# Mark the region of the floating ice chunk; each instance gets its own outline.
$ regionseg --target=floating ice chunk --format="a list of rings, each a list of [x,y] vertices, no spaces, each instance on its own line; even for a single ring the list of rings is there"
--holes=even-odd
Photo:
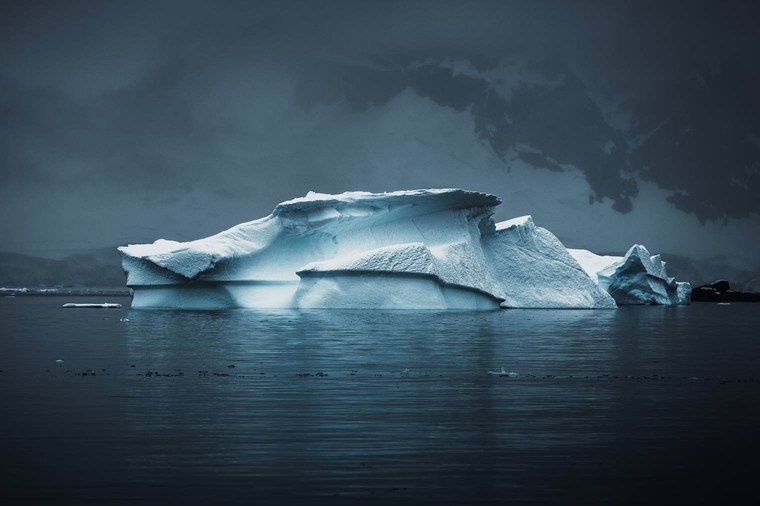
[[[490,375],[496,375],[500,377],[505,377],[514,378],[519,377],[519,374],[515,372],[507,372],[503,366],[500,371],[488,371],[489,376]]]
[[[64,308],[121,308],[123,304],[111,303],[66,303],[61,306]]]
[[[678,282],[667,274],[666,264],[659,255],[651,255],[643,245],[633,245],[623,257],[596,255],[586,250],[569,250],[570,254],[578,261],[591,278],[597,280],[599,286],[608,291],[618,304],[660,304],[664,305],[689,304],[691,292],[690,283]]]

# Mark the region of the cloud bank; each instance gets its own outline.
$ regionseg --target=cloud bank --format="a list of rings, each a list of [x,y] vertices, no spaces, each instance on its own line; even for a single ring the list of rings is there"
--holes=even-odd
[[[4,249],[47,254],[165,237],[189,240],[268,213],[277,202],[313,190],[328,192],[361,189],[378,191],[425,186],[459,186],[504,194],[503,217],[526,212],[562,236],[574,237],[578,246],[620,251],[636,239],[655,249],[702,256],[758,248],[760,148],[759,70],[756,60],[758,8],[740,3],[617,2],[568,4],[556,2],[255,2],[113,2],[26,2],[3,6],[0,40],[0,159]]]

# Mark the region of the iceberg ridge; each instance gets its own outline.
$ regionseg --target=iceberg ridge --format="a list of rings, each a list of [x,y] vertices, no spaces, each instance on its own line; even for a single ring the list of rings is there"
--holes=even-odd
[[[492,210],[502,201],[492,194],[456,189],[433,189],[382,193],[350,192],[334,195],[310,192],[305,196],[278,204],[269,216],[237,225],[210,237],[185,243],[160,239],[153,243],[119,247],[128,285],[133,291],[133,307],[206,309],[213,308],[333,308],[436,309],[497,309],[501,307],[612,308],[631,299],[623,295],[647,289],[658,294],[645,302],[668,303],[689,298],[683,287],[673,281],[653,281],[665,276],[664,263],[638,251],[627,255],[623,275],[600,273],[615,262],[599,261],[589,252],[581,256],[568,249],[548,230],[536,226],[529,215],[495,224]],[[627,274],[637,269],[644,274],[637,277]]]

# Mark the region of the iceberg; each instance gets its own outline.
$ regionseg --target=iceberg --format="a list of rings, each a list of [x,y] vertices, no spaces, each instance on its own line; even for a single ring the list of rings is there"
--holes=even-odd
[[[552,233],[535,225],[530,215],[499,223],[493,221],[494,208],[502,202],[498,197],[485,193],[455,189],[430,189],[382,193],[350,192],[334,195],[310,192],[305,196],[278,204],[269,216],[232,227],[211,237],[183,243],[160,239],[152,243],[119,247],[128,286],[134,291],[132,307],[201,309],[246,308],[464,309],[485,310],[504,308],[615,308],[615,296],[582,266]]]
[[[690,283],[678,282],[667,274],[666,264],[659,255],[653,255],[642,245],[634,244],[623,257],[597,255],[587,250],[577,249],[568,249],[569,253],[578,261],[590,278],[596,281],[600,287],[610,294],[618,305],[643,304],[676,305],[690,304],[691,288]]]

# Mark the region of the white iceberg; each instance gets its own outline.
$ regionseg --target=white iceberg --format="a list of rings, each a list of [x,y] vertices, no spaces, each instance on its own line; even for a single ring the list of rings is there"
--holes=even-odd
[[[600,284],[590,277],[557,238],[544,228],[536,227],[530,216],[495,224],[492,211],[501,201],[494,195],[457,189],[435,189],[381,193],[351,192],[335,195],[313,193],[279,204],[269,216],[236,226],[215,236],[183,243],[161,239],[152,244],[119,247],[128,284],[133,290],[133,307],[206,309],[219,308],[362,308],[395,309],[494,309],[505,307],[615,308],[615,301]]]
[[[589,251],[580,249],[568,249],[569,253],[574,257],[592,279],[613,297],[616,303],[621,305],[640,304],[681,305],[690,304],[691,287],[689,283],[678,282],[667,274],[666,264],[659,255],[652,255],[644,246],[636,244],[622,257],[597,255]]]

